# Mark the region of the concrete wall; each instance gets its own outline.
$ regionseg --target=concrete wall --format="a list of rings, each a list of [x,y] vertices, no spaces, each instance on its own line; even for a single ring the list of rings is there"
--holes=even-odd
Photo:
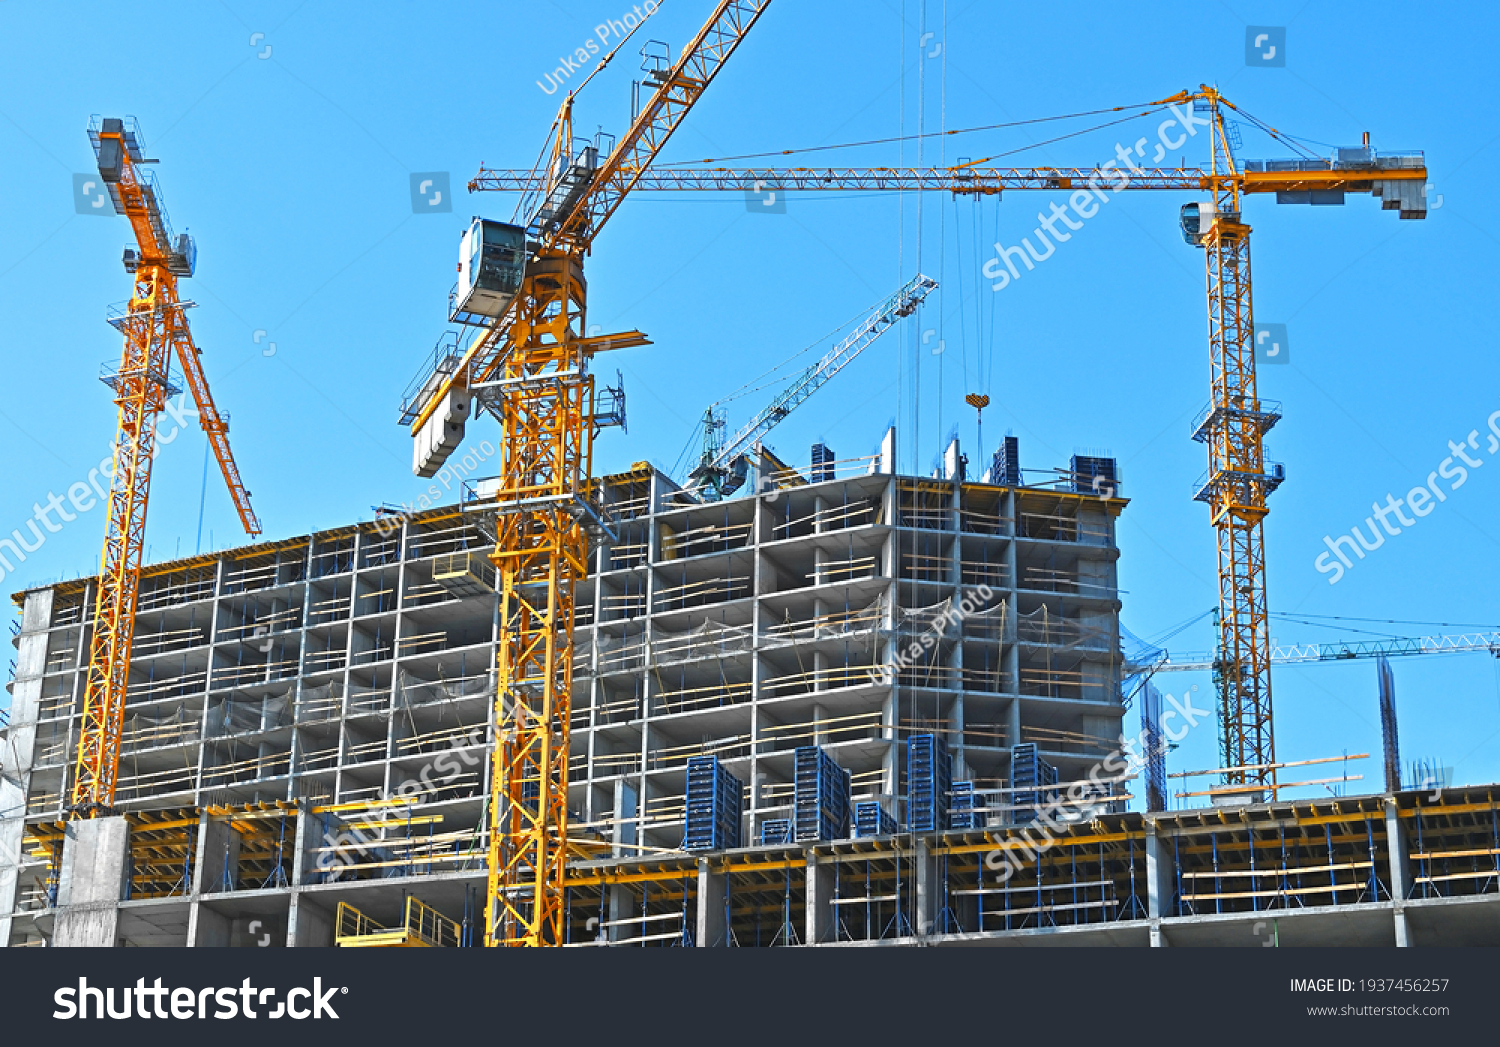
[[[128,892],[130,879],[130,827],[125,818],[116,816],[75,821],[68,825],[63,850],[58,890],[57,918],[53,946],[58,947],[88,947],[113,946],[118,936],[119,904]]]
[[[0,947],[9,944],[12,927],[12,914],[17,905],[22,873],[22,842],[34,754],[37,714],[47,656],[48,631],[53,603],[52,589],[40,589],[28,593],[24,606],[17,646],[17,670],[12,686],[9,728],[0,734]]]

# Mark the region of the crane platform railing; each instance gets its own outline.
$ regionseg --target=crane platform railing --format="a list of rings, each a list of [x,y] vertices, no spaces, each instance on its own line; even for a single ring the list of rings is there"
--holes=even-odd
[[[459,923],[446,917],[414,896],[407,897],[401,924],[394,927],[381,926],[347,902],[340,902],[337,912],[335,942],[338,947],[457,947],[461,939]]]

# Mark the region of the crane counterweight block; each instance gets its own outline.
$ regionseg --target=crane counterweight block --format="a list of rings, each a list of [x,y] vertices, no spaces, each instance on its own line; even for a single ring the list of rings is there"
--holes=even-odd
[[[437,407],[424,424],[413,429],[413,470],[416,475],[426,478],[434,476],[448,458],[462,443],[467,422],[472,412],[473,398],[467,386],[455,384],[450,386]]]

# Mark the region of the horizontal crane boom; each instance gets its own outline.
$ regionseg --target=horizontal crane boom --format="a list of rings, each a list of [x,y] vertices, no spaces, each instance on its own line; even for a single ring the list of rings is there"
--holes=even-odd
[[[1500,658],[1500,632],[1390,639],[1386,640],[1279,645],[1269,649],[1272,665],[1287,665],[1369,658],[1384,656],[1430,655],[1486,651]],[[1213,666],[1213,656],[1206,653],[1179,654],[1154,668],[1154,672],[1210,671]]]
[[[1422,156],[1403,154],[1357,164],[1326,160],[1250,161],[1238,175],[1228,176],[1195,167],[1122,169],[1110,166],[1090,168],[940,168],[654,168],[636,178],[634,189],[650,191],[948,191],[958,195],[998,195],[1004,191],[1069,190],[1089,188],[1110,192],[1133,190],[1211,191],[1225,177],[1240,179],[1242,193],[1276,193],[1322,191],[1369,194],[1387,183],[1426,183],[1427,173]],[[471,191],[530,192],[540,187],[543,176],[531,171],[482,169],[470,185]],[[1399,200],[1399,190],[1392,189],[1388,196]]]

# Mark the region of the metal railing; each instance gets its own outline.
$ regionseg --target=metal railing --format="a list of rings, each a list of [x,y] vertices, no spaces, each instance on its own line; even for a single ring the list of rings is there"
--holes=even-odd
[[[336,920],[336,944],[344,947],[375,946],[457,947],[461,942],[459,923],[446,917],[414,896],[408,896],[402,922],[397,927],[383,927],[346,902],[339,903]]]

